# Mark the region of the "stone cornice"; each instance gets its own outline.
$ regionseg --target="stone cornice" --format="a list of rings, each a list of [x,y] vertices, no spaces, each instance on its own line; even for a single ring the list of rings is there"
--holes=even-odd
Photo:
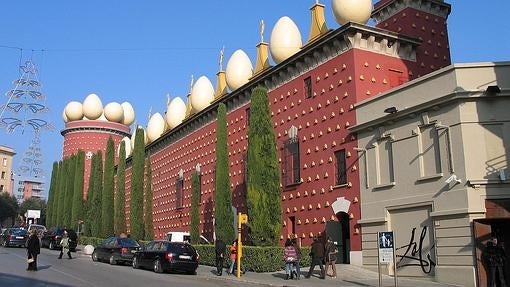
[[[376,9],[372,12],[372,16],[376,21],[378,23],[385,21],[396,14],[400,11],[406,8],[412,8],[434,15],[441,17],[445,19],[447,18],[451,11],[451,5],[442,1],[438,0],[395,0],[387,3]]]
[[[179,125],[171,130],[166,132],[159,138],[146,147],[146,152],[154,153],[196,131],[208,124],[215,121],[218,105],[221,101],[226,105],[228,112],[250,103],[251,91],[258,86],[263,86],[271,91],[291,81],[297,77],[338,56],[352,49],[360,49],[383,55],[414,61],[416,48],[420,44],[418,40],[381,29],[354,23],[347,23],[338,29],[331,30],[310,44],[304,46],[301,50],[278,65],[270,68],[256,75],[245,85],[215,100],[203,110],[187,118]]]

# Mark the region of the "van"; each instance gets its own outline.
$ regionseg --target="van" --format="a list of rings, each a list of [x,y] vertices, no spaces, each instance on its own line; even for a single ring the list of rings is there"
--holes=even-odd
[[[189,233],[187,232],[173,231],[166,233],[166,239],[171,242],[186,242],[190,243],[191,241],[191,237]],[[200,235],[200,242],[197,244],[206,245],[211,244],[209,240],[207,240],[204,236]]]

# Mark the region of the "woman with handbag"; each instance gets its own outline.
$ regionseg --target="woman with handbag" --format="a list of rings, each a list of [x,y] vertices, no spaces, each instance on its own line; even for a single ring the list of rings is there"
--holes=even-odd
[[[294,277],[294,273],[296,273],[294,269],[294,263],[297,261],[298,257],[296,250],[293,244],[292,243],[291,239],[287,239],[285,245],[283,258],[285,262],[286,278],[286,280],[295,278]],[[296,279],[300,279],[298,274]]]
[[[29,271],[37,271],[37,257],[40,252],[40,242],[37,234],[37,230],[33,229],[30,234],[29,238],[27,242],[27,260],[28,266],[26,270]]]

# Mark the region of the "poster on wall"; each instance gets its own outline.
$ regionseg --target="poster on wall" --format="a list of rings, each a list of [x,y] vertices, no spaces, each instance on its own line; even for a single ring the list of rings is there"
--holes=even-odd
[[[394,239],[393,232],[391,231],[387,231],[383,232],[378,232],[378,242],[379,258],[379,262],[382,263],[389,263],[393,261],[394,255]]]

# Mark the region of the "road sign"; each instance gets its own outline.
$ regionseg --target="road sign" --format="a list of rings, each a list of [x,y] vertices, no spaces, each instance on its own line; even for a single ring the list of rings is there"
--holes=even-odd
[[[392,230],[387,232],[378,232],[378,236],[379,256],[379,262],[382,263],[389,263],[393,261],[394,253],[394,243],[393,239],[394,239]]]

